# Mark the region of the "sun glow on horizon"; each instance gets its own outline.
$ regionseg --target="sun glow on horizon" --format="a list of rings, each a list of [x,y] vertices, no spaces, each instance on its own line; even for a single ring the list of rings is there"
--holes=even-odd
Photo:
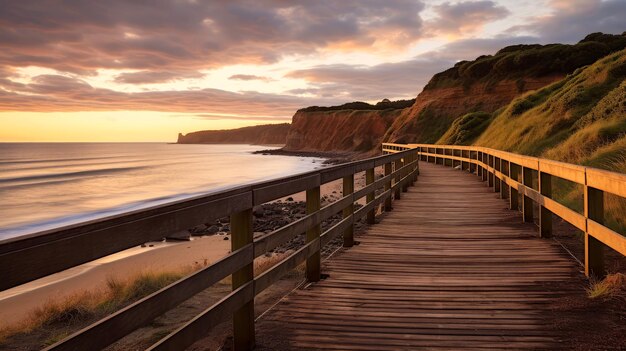
[[[175,116],[168,112],[140,111],[99,111],[95,112],[51,112],[47,113],[27,112],[0,112],[0,142],[126,142],[130,141],[139,142],[176,142],[178,132],[185,134],[194,131],[210,129],[226,129],[237,128],[260,123],[243,120],[223,119],[208,119],[200,117],[195,114],[176,114]],[[274,120],[268,119],[267,123],[284,123],[286,120]]]
[[[3,38],[0,69],[0,141],[174,141],[177,133],[211,129],[227,129],[260,124],[288,122],[297,109],[313,105],[335,105],[353,101],[377,102],[383,99],[413,99],[433,75],[461,60],[471,60],[509,45],[534,43],[575,42],[592,32],[620,33],[624,30],[618,20],[626,6],[621,0],[577,0],[575,6],[564,0],[515,1],[511,0],[393,0],[355,5],[351,2],[256,2],[229,6],[217,1],[164,2],[158,6],[144,6],[123,2],[109,3],[106,13],[97,13],[95,4],[64,1],[53,5],[46,2],[24,0],[4,5],[0,34]],[[563,26],[574,18],[578,27]]]

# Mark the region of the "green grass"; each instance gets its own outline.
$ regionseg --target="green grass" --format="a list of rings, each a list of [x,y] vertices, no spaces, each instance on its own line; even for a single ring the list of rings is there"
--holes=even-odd
[[[469,113],[455,120],[442,137],[437,142],[438,144],[457,145],[464,145],[471,144],[488,126],[491,121],[492,114],[484,112],[472,112],[474,113]]]
[[[626,48],[626,35],[616,35],[597,33],[592,33],[575,45],[558,44],[540,45],[516,45],[503,48],[494,55],[483,55],[472,61],[461,61],[451,68],[435,75],[426,86],[426,90],[431,89],[453,87],[463,87],[468,90],[473,84],[499,81],[505,79],[518,79],[518,89],[523,88],[523,79],[526,78],[573,73],[578,68],[588,65],[609,54]]]

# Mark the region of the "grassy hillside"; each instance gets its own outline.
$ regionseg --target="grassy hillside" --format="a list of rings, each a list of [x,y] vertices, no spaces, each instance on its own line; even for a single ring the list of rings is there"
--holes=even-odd
[[[626,50],[622,50],[576,71],[562,80],[544,88],[524,95],[490,116],[477,117],[473,114],[467,115],[457,121],[440,140],[440,143],[474,144],[539,157],[626,173]],[[622,233],[626,232],[626,220],[623,215],[626,210],[626,199],[608,195],[605,202],[609,226]],[[569,207],[582,212],[582,189],[566,181],[556,180],[559,184],[555,198]]]
[[[615,35],[599,33],[592,33],[575,45],[560,44],[538,45],[516,45],[503,48],[494,55],[483,55],[472,61],[461,61],[451,68],[434,76],[424,90],[456,86],[462,86],[466,88],[478,82],[482,82],[488,85],[492,84],[503,79],[515,79],[519,91],[522,91],[526,78],[568,74],[580,67],[591,64],[610,53],[626,48],[626,35]]]
[[[483,55],[472,61],[461,61],[448,70],[435,74],[416,99],[415,104],[396,120],[385,136],[385,140],[399,142],[438,143],[457,143],[464,144],[473,142],[488,125],[489,114],[494,117],[514,99],[530,91],[536,91],[561,80],[578,69],[587,66],[608,55],[626,48],[626,34],[616,35],[595,33],[587,36],[577,44],[517,45],[503,48],[494,55]],[[541,103],[543,97],[538,95],[531,101],[526,101],[516,106],[513,114],[518,115],[534,104]],[[590,93],[602,95],[604,91],[594,91]],[[593,96],[580,97],[594,100]]]
[[[549,86],[516,99],[494,116],[493,120],[477,139],[475,144],[531,155],[540,156],[561,161],[615,170],[617,164],[626,157],[626,49],[610,55],[587,67],[576,71],[564,79]],[[463,133],[477,134],[483,124],[469,126]],[[454,136],[462,133],[449,130]]]

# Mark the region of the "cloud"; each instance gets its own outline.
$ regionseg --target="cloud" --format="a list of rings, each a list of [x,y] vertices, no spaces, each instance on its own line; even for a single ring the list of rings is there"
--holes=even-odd
[[[203,78],[205,75],[196,71],[188,72],[153,71],[139,71],[137,72],[128,72],[119,74],[115,77],[114,81],[118,83],[133,84],[142,84],[161,83],[190,78]]]
[[[240,116],[226,115],[204,114],[197,114],[196,117],[207,120],[234,120],[257,121],[262,121],[266,122],[279,121],[283,121],[288,122],[291,120],[291,116],[275,117],[277,116]]]
[[[484,0],[482,1],[469,1],[453,3],[447,2],[440,5],[434,6],[434,11],[437,15],[437,18],[427,22],[428,29],[435,33],[444,34],[467,35],[467,33],[476,31],[483,27],[487,23],[505,18],[511,14],[507,8],[498,5],[493,1]]]
[[[267,82],[275,80],[273,78],[267,77],[254,75],[242,74],[237,74],[229,77],[228,79],[233,80],[241,80],[245,81],[256,80],[265,81]]]
[[[618,34],[626,31],[626,1],[622,0],[551,0],[552,11],[550,15],[535,18],[525,25],[516,26],[509,29],[509,33],[527,32],[534,33],[540,38],[542,43],[573,43],[580,40],[590,33],[599,32]]]
[[[537,42],[537,38],[525,36],[519,37],[500,37],[488,39],[470,39],[457,41],[416,57],[412,59],[395,63],[388,63],[372,66],[351,65],[347,64],[327,65],[322,65],[306,69],[292,71],[288,73],[286,77],[303,79],[310,83],[311,87],[291,90],[288,93],[300,95],[315,95],[325,97],[340,96],[348,101],[361,100],[375,101],[385,98],[414,98],[435,73],[442,71],[453,66],[459,60],[472,60],[481,55],[493,53],[505,46],[517,44],[528,44]]]
[[[245,118],[278,117],[288,118],[298,109],[304,106],[336,104],[343,101],[333,98],[311,98],[254,92],[235,93],[217,89],[209,89],[178,91],[155,91],[128,93],[93,87],[79,79],[58,75],[42,75],[34,78],[31,84],[23,84],[0,78],[0,111],[32,111],[36,112],[141,110],[218,115],[247,116]]]
[[[29,66],[44,67],[86,76],[96,74],[96,69],[134,69],[142,72],[121,74],[118,81],[132,84],[162,82],[184,77],[191,72],[240,63],[253,64],[275,63],[286,55],[309,54],[320,49],[370,48],[383,45],[403,46],[420,39],[422,23],[418,13],[425,7],[419,0],[394,0],[382,2],[373,0],[321,1],[243,0],[225,2],[215,1],[190,1],[160,0],[147,3],[118,0],[100,1],[69,1],[22,0],[18,2],[4,1],[0,3],[0,66],[24,67]]]

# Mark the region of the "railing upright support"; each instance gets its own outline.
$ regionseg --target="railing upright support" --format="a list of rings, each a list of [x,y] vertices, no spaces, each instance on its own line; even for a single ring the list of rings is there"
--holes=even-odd
[[[234,350],[239,351],[250,350],[254,349],[255,345],[254,306],[254,298],[238,310],[234,312],[233,319],[233,342]],[[248,209],[241,212],[235,213],[230,216],[231,236],[231,251],[233,252],[253,242],[253,220],[252,209]],[[253,270],[254,262],[252,258],[249,263],[238,271],[232,274],[232,289],[234,290],[254,279],[254,274]]]
[[[604,192],[598,189],[590,187],[585,184],[584,193],[584,210],[587,221],[587,229],[585,232],[585,272],[586,276],[593,276],[597,278],[603,278],[606,274],[604,263],[604,244],[589,234],[589,219],[600,224],[604,224]]]
[[[510,191],[509,203],[511,210],[519,210],[519,193],[517,188],[511,186]],[[519,182],[520,174],[520,169],[518,165],[514,163],[509,163],[509,176],[513,179]]]
[[[316,282],[320,280],[321,270],[321,258],[319,247],[319,245],[317,251],[306,260],[306,277],[309,282]],[[306,210],[307,214],[311,214],[320,210],[320,187],[318,186],[306,191]],[[321,230],[320,224],[319,224],[306,231],[306,243],[310,242],[320,238]]]
[[[458,163],[460,166],[460,170],[463,171],[467,170],[466,164],[464,160],[463,159],[465,156],[465,150],[459,150],[457,151],[458,155],[457,156],[462,158]]]
[[[502,180],[501,185],[501,191],[500,195],[501,199],[508,199],[510,194],[510,187],[507,183],[506,180]],[[500,165],[500,169],[504,176],[505,176],[510,179],[509,166],[509,162],[502,159],[501,160]]]
[[[539,217],[540,229],[540,236],[543,238],[548,238],[552,236],[552,213],[542,204],[540,207]],[[539,171],[539,190],[541,195],[551,198],[552,194],[552,177],[550,174]]]
[[[393,194],[391,194],[385,199],[384,206],[384,212],[388,212],[392,210],[392,200]],[[389,162],[384,164],[384,176],[388,176],[392,174],[392,164],[393,163]],[[391,177],[386,183],[385,181],[384,190],[386,191],[390,190],[392,185]]]
[[[482,180],[483,172],[483,167],[479,165],[477,165],[477,176],[481,178]],[[482,152],[476,152],[476,160],[482,162]]]
[[[482,170],[482,181],[487,181],[488,179],[489,170],[488,169],[488,156],[486,153],[482,152],[481,155],[483,164],[485,165]]]
[[[405,178],[408,174],[409,173],[407,169],[404,169],[401,173],[401,179],[402,183],[400,187],[402,192],[407,192],[408,188],[408,179],[404,179],[404,182],[402,178]],[[407,156],[404,156],[401,160],[401,167],[407,166],[409,162],[408,158],[408,154]]]
[[[343,177],[343,197],[348,196],[354,192],[354,174]],[[343,247],[352,247],[354,244],[354,226],[352,225],[345,229],[343,236]],[[347,207],[343,209],[342,215],[344,219],[349,217],[354,214],[354,202],[351,202]]]
[[[366,170],[366,186],[374,183],[375,181],[375,168],[370,168]],[[368,224],[375,224],[375,213],[376,209],[374,208],[366,213],[366,220]],[[372,190],[371,192],[366,195],[366,203],[370,203],[374,201],[375,197],[375,190]]]
[[[401,179],[401,175],[398,171],[401,167],[401,161],[402,160],[398,159],[394,161],[394,170],[396,173],[395,177],[393,177],[394,179],[394,186],[399,183],[400,179]],[[401,191],[400,186],[397,186],[394,193],[394,199],[396,200],[400,200],[401,198]]]
[[[497,157],[493,157],[494,176],[493,174],[494,182],[494,192],[500,193],[501,191],[501,180],[496,175],[496,171],[501,171],[501,159]]]
[[[532,199],[524,193],[522,200],[523,218],[524,222],[534,222],[533,204]],[[522,167],[522,183],[527,187],[532,188],[532,168]]]
[[[494,158],[492,155],[488,155],[488,165],[490,168],[490,170],[488,172],[488,187],[493,188],[494,186],[494,172],[491,170],[493,170],[494,162]]]

